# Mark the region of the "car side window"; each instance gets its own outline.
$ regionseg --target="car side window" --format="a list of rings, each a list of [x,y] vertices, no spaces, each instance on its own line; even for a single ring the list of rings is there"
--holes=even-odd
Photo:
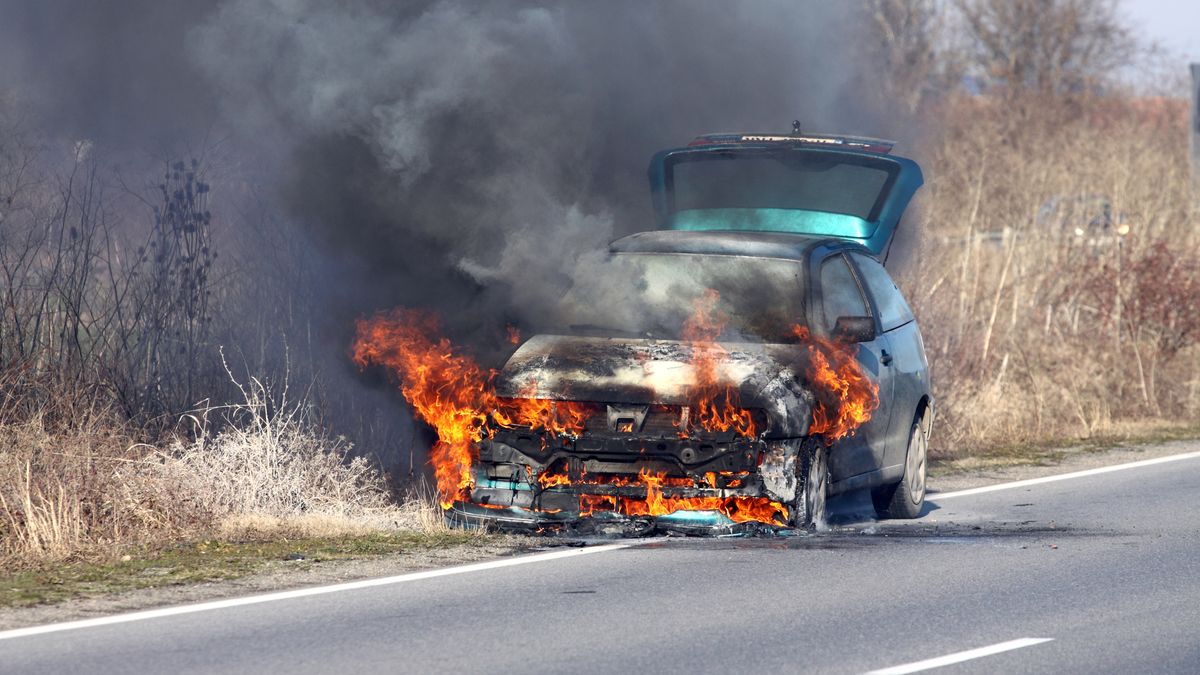
[[[825,324],[827,330],[832,331],[839,316],[866,316],[870,314],[858,284],[844,256],[838,254],[822,262],[820,283]]]
[[[874,259],[861,254],[851,253],[855,263],[862,274],[864,282],[875,301],[879,315],[881,329],[886,332],[912,321],[914,317],[909,307],[898,288],[881,263]]]

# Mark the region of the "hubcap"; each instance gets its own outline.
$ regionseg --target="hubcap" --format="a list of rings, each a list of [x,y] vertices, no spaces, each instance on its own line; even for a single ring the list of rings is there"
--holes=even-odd
[[[910,495],[914,504],[919,504],[924,499],[926,488],[926,463],[927,445],[924,432],[918,424],[914,429],[910,442],[906,464],[906,477],[909,483]]]

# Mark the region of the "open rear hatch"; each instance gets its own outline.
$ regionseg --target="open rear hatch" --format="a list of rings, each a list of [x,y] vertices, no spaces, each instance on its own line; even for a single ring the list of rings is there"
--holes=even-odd
[[[651,161],[648,174],[660,229],[782,232],[844,238],[861,243],[879,256],[889,247],[903,213],[923,180],[921,169],[914,161],[889,154],[893,143],[875,139],[805,134],[788,136],[715,134],[698,138],[687,147],[661,151]]]

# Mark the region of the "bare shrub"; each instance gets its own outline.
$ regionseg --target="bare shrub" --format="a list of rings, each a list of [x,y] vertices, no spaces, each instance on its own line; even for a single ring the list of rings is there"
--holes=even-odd
[[[187,417],[196,427],[192,441],[177,441],[162,455],[161,472],[166,481],[190,486],[190,506],[213,522],[243,530],[256,523],[269,530],[287,529],[331,531],[340,527],[347,532],[384,529],[415,529],[422,526],[414,504],[397,508],[392,502],[382,475],[365,457],[348,457],[350,446],[344,439],[327,437],[309,418],[310,407],[305,397],[292,400],[286,378],[275,392],[264,381],[251,377],[244,385],[231,376],[244,399],[239,403],[203,409]],[[208,431],[216,415],[222,419],[215,434]]]
[[[436,531],[446,529],[433,496],[416,489],[397,502],[377,469],[364,458],[348,458],[349,445],[343,439],[326,437],[309,419],[305,398],[290,400],[285,383],[276,393],[256,377],[238,386],[245,400],[233,405],[206,408],[185,418],[192,428],[182,430],[161,447],[142,443],[121,420],[116,405],[98,398],[87,402],[75,392],[51,389],[49,385],[24,382],[12,374],[0,378],[0,395],[19,390],[27,400],[42,401],[37,408],[13,408],[0,423],[0,559],[17,566],[78,557],[106,556],[136,545],[155,545],[183,538],[216,534],[228,537],[326,537],[399,530]]]
[[[863,48],[869,51],[873,61],[888,72],[889,76],[881,80],[879,94],[889,108],[898,101],[901,113],[915,115],[926,100],[941,94],[962,74],[961,59],[949,53],[947,42],[949,35],[949,17],[936,0],[867,0],[859,9],[874,39],[864,41]]]
[[[1139,47],[1128,24],[1119,14],[1115,0],[955,0],[964,22],[977,75],[985,82],[1005,89],[1009,94],[1024,90],[1061,95],[1076,94],[1105,83],[1114,71],[1132,61]]]

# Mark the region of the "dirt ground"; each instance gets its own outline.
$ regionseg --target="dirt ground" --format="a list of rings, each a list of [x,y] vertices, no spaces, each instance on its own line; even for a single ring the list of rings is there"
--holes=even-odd
[[[101,596],[78,598],[51,605],[0,609],[0,630],[102,616],[162,606],[176,605],[290,589],[402,574],[409,572],[479,561],[552,547],[558,542],[549,538],[500,537],[482,543],[454,546],[436,550],[344,560],[314,561],[304,560],[271,562],[264,571],[233,580],[145,589]],[[1200,441],[1172,441],[1163,443],[1098,450],[1092,449],[1062,450],[1052,463],[995,468],[958,465],[940,468],[930,480],[931,494],[1063,473],[1200,450]]]

